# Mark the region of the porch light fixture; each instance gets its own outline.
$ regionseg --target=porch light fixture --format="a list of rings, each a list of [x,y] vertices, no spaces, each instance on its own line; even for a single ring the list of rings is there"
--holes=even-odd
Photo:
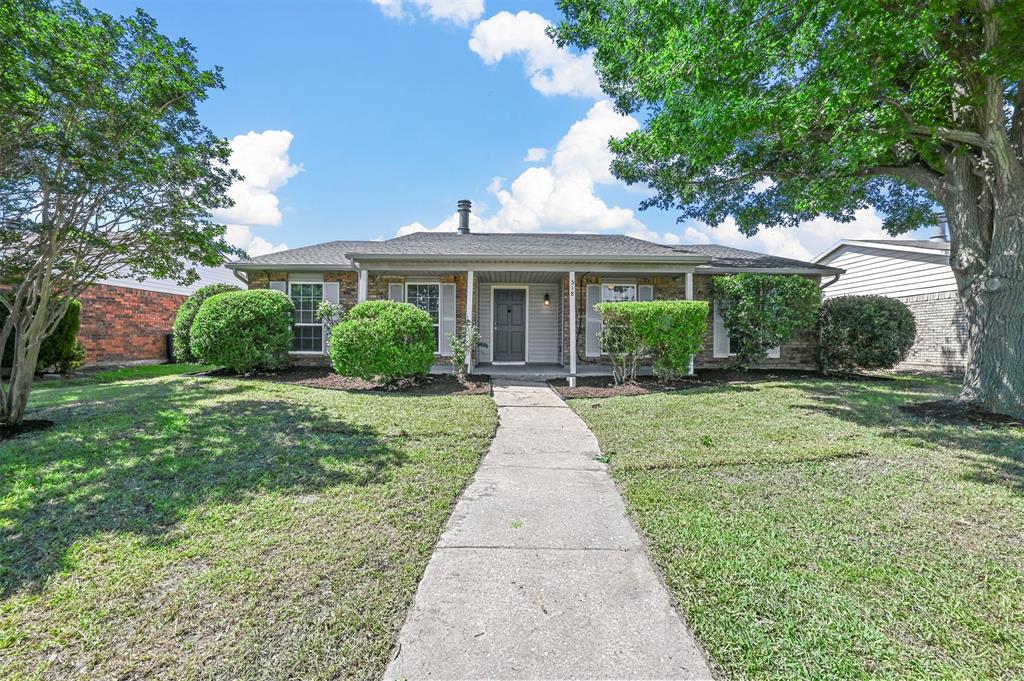
[[[543,302],[544,306],[550,306],[550,297],[549,293],[545,293],[544,295]]]

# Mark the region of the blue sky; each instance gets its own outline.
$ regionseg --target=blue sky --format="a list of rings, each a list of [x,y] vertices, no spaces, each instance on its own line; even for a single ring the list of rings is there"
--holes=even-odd
[[[544,22],[559,18],[553,3],[480,0],[351,0],[332,2],[149,1],[145,2],[96,2],[96,8],[122,15],[141,5],[170,37],[185,37],[195,46],[203,66],[221,65],[228,86],[203,105],[202,117],[217,133],[233,140],[233,162],[248,179],[233,190],[237,207],[219,217],[229,225],[229,238],[252,254],[332,240],[385,238],[417,229],[451,229],[456,199],[473,199],[475,230],[586,231],[629,234],[671,243],[717,242],[805,259],[841,237],[883,238],[878,217],[865,210],[856,223],[839,227],[820,219],[797,230],[769,230],[748,241],[729,222],[715,230],[696,223],[677,224],[673,212],[635,210],[645,191],[623,186],[608,174],[607,138],[634,130],[639,121],[614,113],[597,88],[589,56],[559,51],[543,35]]]

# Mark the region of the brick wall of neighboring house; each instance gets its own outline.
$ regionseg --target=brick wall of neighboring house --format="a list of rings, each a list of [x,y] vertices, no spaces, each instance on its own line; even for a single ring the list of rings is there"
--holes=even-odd
[[[761,367],[772,368],[816,369],[815,351],[816,347],[816,336],[809,330],[790,343],[782,346],[779,358],[767,358]],[[602,282],[599,275],[577,276],[577,364],[609,364],[609,357],[589,358],[585,357],[585,341],[586,285]],[[685,275],[636,278],[637,285],[654,285],[654,300],[685,299]],[[695,358],[695,368],[718,368],[727,364],[729,359],[713,357],[713,314],[709,313],[708,323],[702,350]],[[569,313],[568,276],[563,277],[563,364],[569,364]],[[712,275],[695,274],[694,278],[694,300],[712,301]],[[816,283],[820,283],[820,277],[812,276]]]
[[[898,299],[906,304],[914,316],[917,328],[916,340],[906,360],[895,368],[897,369],[960,372],[965,368],[965,357],[968,335],[967,323],[962,305],[955,291],[950,291],[902,297]]]
[[[86,290],[79,298],[82,305],[81,326],[79,338],[86,350],[86,364],[139,361],[164,361],[168,360],[166,337],[171,332],[175,315],[187,296],[169,293],[106,285],[96,285]]]

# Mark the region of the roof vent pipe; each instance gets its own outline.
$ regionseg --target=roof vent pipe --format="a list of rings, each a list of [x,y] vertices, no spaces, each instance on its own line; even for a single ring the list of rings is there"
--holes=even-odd
[[[469,219],[471,208],[471,201],[464,199],[458,201],[458,212],[459,216],[458,233],[463,234],[470,234]]]
[[[937,223],[933,228],[933,230],[929,240],[935,242],[948,242],[947,227],[947,219],[945,213],[938,213],[938,219]]]

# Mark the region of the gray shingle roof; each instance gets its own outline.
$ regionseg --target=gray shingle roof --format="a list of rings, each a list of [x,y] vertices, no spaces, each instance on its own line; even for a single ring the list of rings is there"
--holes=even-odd
[[[678,247],[687,251],[710,256],[711,260],[705,267],[718,268],[771,269],[796,269],[819,270],[823,272],[840,273],[840,269],[794,259],[781,257],[714,244],[702,244],[700,245],[687,245]]]
[[[710,257],[707,267],[757,269],[785,268],[840,272],[836,268],[718,245],[697,245],[667,246],[622,235],[535,233],[484,233],[462,234],[450,232],[419,232],[382,241],[336,241],[287,250],[232,263],[243,266],[316,266],[349,268],[352,264],[345,254],[373,256],[420,256],[441,258],[449,256],[532,258],[537,257],[631,257],[677,256],[693,255]]]
[[[662,245],[622,235],[535,233],[481,233],[461,234],[449,232],[420,232],[383,241],[370,243],[352,251],[366,254],[381,255],[426,255],[510,257],[537,256],[549,257],[610,256],[668,256],[686,253]]]

